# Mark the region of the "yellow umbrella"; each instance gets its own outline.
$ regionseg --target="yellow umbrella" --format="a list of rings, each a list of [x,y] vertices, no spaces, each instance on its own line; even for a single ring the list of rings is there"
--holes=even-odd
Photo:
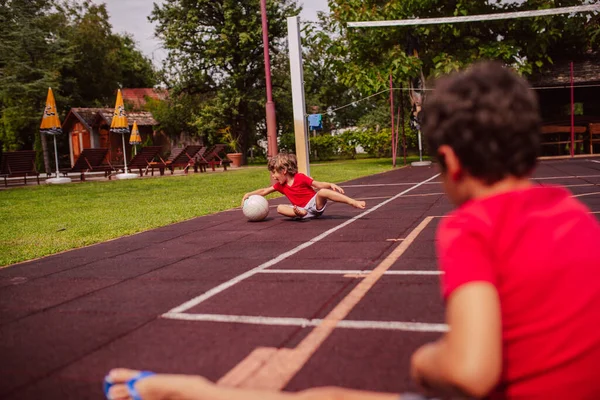
[[[134,122],[131,133],[129,143],[134,146],[135,155],[136,153],[137,155],[137,150],[135,145],[137,145],[141,143],[141,138],[136,120]]]
[[[55,99],[51,88],[49,88],[48,91],[46,103],[44,110],[40,127],[40,132],[44,134],[51,135],[54,137],[55,158],[56,164],[56,179],[58,179],[59,168],[58,161],[56,138],[56,135],[62,134],[62,130],[60,121],[58,116]]]
[[[112,120],[110,130],[113,132],[118,133],[122,135],[123,144],[124,170],[125,174],[129,173],[127,169],[126,151],[124,135],[129,132],[128,124],[123,101],[122,95],[120,89],[119,89],[117,94],[117,98]]]

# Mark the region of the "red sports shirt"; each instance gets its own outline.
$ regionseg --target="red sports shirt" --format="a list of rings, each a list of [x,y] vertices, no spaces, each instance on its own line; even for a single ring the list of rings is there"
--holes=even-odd
[[[312,198],[316,193],[312,186],[313,179],[301,173],[295,173],[293,184],[290,186],[286,184],[282,185],[278,182],[273,185],[273,188],[287,197],[293,205],[304,207]]]
[[[498,291],[501,306],[503,351],[503,371],[500,384],[492,395],[492,399],[600,399],[600,225],[586,207],[561,187],[533,187],[524,190],[514,191],[468,202],[444,219],[438,231],[438,250],[441,268],[445,273],[442,279],[443,294],[445,299],[461,285],[476,281],[491,282]]]

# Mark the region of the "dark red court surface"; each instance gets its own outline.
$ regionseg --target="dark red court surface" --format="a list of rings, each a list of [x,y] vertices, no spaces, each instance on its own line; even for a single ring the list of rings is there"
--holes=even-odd
[[[435,228],[451,207],[443,195],[435,167],[408,167],[342,184],[349,196],[367,201],[368,207],[365,212],[339,204],[330,204],[321,220],[293,221],[277,216],[273,209],[266,222],[247,223],[239,210],[232,210],[11,267],[0,270],[0,399],[102,399],[101,382],[109,368],[120,366],[164,372],[200,374],[226,385],[272,387],[297,390],[321,384],[397,392],[415,389],[408,376],[410,354],[422,344],[436,339],[446,329],[435,261]],[[600,218],[600,163],[595,160],[544,161],[535,176],[538,185],[564,184]],[[277,365],[284,378],[271,376],[269,370]],[[285,201],[278,198],[271,206]]]

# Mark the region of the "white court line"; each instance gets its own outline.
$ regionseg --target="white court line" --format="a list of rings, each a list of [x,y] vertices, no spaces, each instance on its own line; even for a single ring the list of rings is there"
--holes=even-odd
[[[582,197],[587,196],[600,194],[600,192],[592,192],[591,193],[587,193],[575,195],[571,196],[573,197]]]
[[[575,187],[584,187],[595,186],[599,186],[596,184],[576,184],[574,185],[561,185],[561,186],[566,188]]]
[[[596,163],[600,163],[600,161],[596,160],[588,160],[588,161]]]
[[[402,197],[404,198],[422,197],[427,196],[434,196],[445,195],[445,193],[441,192],[436,192],[438,193],[432,193],[416,194],[406,195]],[[391,196],[384,196],[382,197],[368,197],[358,198],[356,199],[365,200],[372,200],[387,199],[393,197]],[[590,185],[593,186],[597,186],[595,185]]]
[[[383,184],[371,184],[345,185],[341,185],[342,188],[351,188],[372,187],[378,187],[399,186],[421,185],[424,184],[440,184],[440,182],[428,182],[429,180],[428,181],[424,183],[424,182],[403,183]],[[439,176],[441,174],[437,174],[435,177]]]
[[[545,180],[564,179],[568,179],[587,178],[591,178],[600,177],[600,175],[580,175],[582,176],[576,175],[578,176],[559,176],[549,177],[531,178],[534,180]]]
[[[208,314],[167,313],[162,316],[166,318],[189,321],[215,322],[248,324],[259,325],[284,326],[313,327],[319,326],[323,321],[322,319],[290,318],[236,315]],[[445,324],[410,322],[389,321],[343,320],[336,322],[336,328],[365,329],[371,329],[418,332],[447,332],[449,327]]]
[[[315,270],[293,269],[267,269],[259,271],[259,273],[278,274],[331,274],[335,275],[337,274],[344,275],[349,274],[366,275],[372,272],[372,270]],[[441,271],[423,270],[393,270],[391,271],[387,271],[382,275],[439,275],[443,273]]]
[[[175,314],[176,313],[182,313],[194,307],[234,285],[254,275],[262,270],[266,269],[309,247],[323,239],[329,235],[344,227],[373,212],[401,196],[438,177],[439,173],[403,191],[391,198],[367,210],[347,221],[284,253],[275,258],[260,265],[211,289],[203,294],[192,299],[174,308],[162,316]]]

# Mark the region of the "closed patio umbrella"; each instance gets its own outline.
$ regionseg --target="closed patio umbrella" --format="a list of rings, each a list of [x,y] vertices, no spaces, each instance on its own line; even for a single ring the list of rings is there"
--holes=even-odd
[[[127,155],[124,135],[129,133],[129,129],[122,96],[120,89],[119,89],[117,94],[117,98],[110,129],[113,132],[118,133],[122,135],[123,148],[124,168],[124,173],[115,175],[119,179],[133,179],[137,177],[137,174],[129,173],[127,169]]]
[[[140,135],[136,120],[134,122],[131,133],[129,143],[134,146],[134,154],[137,155],[137,149],[136,145],[141,144],[141,137]]]
[[[66,183],[71,182],[71,178],[58,178],[59,171],[58,156],[56,138],[57,135],[62,134],[62,130],[57,111],[55,99],[51,87],[48,91],[46,103],[44,110],[40,127],[40,133],[48,135],[52,135],[54,139],[54,143],[56,167],[56,174],[55,178],[47,179],[46,183]]]

